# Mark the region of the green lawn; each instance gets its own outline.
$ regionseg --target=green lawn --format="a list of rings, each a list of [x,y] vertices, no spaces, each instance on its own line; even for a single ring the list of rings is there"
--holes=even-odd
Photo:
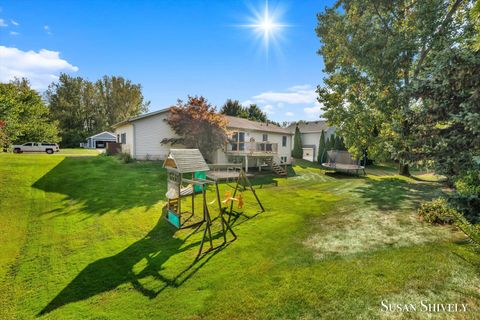
[[[257,209],[250,193],[245,193],[246,213],[235,220],[233,227],[238,236],[237,240],[193,263],[201,235],[188,230],[176,232],[160,217],[166,189],[165,173],[159,162],[123,164],[114,158],[102,156],[92,157],[0,154],[0,242],[2,250],[0,257],[0,319],[300,319],[403,318],[400,313],[383,313],[380,302],[384,300],[394,303],[420,303],[421,299],[433,303],[468,303],[469,313],[441,314],[439,318],[470,319],[480,311],[480,258],[462,234],[448,226],[430,226],[416,219],[415,209],[419,201],[439,195],[440,187],[437,183],[398,177],[389,167],[375,167],[366,178],[331,174],[300,160],[293,169],[297,175],[286,179],[263,178],[255,182],[257,190],[267,211],[254,217]],[[402,314],[405,319],[428,318],[429,313]],[[230,189],[228,185],[221,185],[222,193]],[[211,191],[208,201],[215,199]]]

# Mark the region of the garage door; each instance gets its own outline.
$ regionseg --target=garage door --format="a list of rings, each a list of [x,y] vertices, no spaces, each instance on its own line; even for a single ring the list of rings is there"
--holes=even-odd
[[[313,148],[303,148],[303,159],[306,160],[313,162],[314,160],[314,153]]]

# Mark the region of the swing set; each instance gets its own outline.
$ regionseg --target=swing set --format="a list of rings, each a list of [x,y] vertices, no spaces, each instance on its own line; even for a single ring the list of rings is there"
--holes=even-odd
[[[235,189],[233,195],[227,191],[223,200],[221,200],[219,188],[218,179],[209,177],[207,179],[207,172],[210,170],[202,155],[198,149],[171,149],[169,154],[163,166],[167,171],[167,202],[163,209],[163,215],[165,219],[177,229],[194,228],[199,229],[204,226],[203,234],[196,260],[200,258],[202,254],[205,241],[209,241],[210,247],[204,253],[214,250],[227,244],[227,233],[229,232],[233,237],[233,242],[237,237],[230,224],[230,219],[233,214],[234,203],[237,203],[237,207],[241,210],[244,206],[244,198],[242,192],[238,192],[240,187],[243,187],[242,191],[246,190],[246,185],[252,191],[259,206],[263,213],[265,210],[243,170],[240,171]],[[212,220],[209,207],[215,204],[217,201],[218,211],[218,219],[220,220],[221,228],[220,232],[224,241],[214,248],[212,233]],[[195,221],[195,203],[197,194],[201,194],[202,199],[201,205],[202,209],[201,216],[199,221]],[[207,202],[207,190],[209,185],[215,185],[215,198],[212,202]],[[182,198],[191,198],[191,205],[189,210],[182,207]],[[225,214],[229,214],[228,221],[224,217]]]

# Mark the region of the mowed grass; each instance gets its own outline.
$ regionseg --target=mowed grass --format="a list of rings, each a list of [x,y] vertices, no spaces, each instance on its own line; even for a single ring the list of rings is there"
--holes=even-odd
[[[440,194],[440,184],[398,177],[387,167],[374,168],[366,178],[326,173],[316,166],[300,161],[293,168],[296,175],[287,179],[265,178],[254,181],[257,192],[267,211],[257,215],[258,208],[250,192],[244,192],[245,204],[242,215],[233,218],[233,227],[238,239],[194,262],[202,231],[185,230],[176,231],[160,217],[166,190],[166,173],[159,162],[124,164],[112,157],[82,157],[1,154],[0,159],[0,241],[2,248],[0,259],[0,319],[273,319],[428,318],[433,315],[424,313],[407,314],[383,312],[380,303],[384,300],[394,303],[468,303],[468,313],[452,313],[435,315],[442,319],[472,319],[479,313],[480,257],[460,232],[449,226],[431,226],[417,220],[415,210],[420,201]],[[221,184],[221,194],[232,190],[229,185]],[[212,188],[208,195],[208,203],[216,199]],[[214,203],[208,205],[214,217],[217,213]],[[220,230],[217,218],[212,228]],[[214,232],[215,243],[219,242],[218,233]]]

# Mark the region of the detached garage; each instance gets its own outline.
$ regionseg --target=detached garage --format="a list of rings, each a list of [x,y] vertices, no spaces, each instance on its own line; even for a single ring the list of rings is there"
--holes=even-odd
[[[117,141],[115,134],[114,134],[110,132],[103,132],[87,138],[87,142],[82,146],[85,148],[93,149],[102,148],[106,148],[108,142],[117,142],[116,139]]]

